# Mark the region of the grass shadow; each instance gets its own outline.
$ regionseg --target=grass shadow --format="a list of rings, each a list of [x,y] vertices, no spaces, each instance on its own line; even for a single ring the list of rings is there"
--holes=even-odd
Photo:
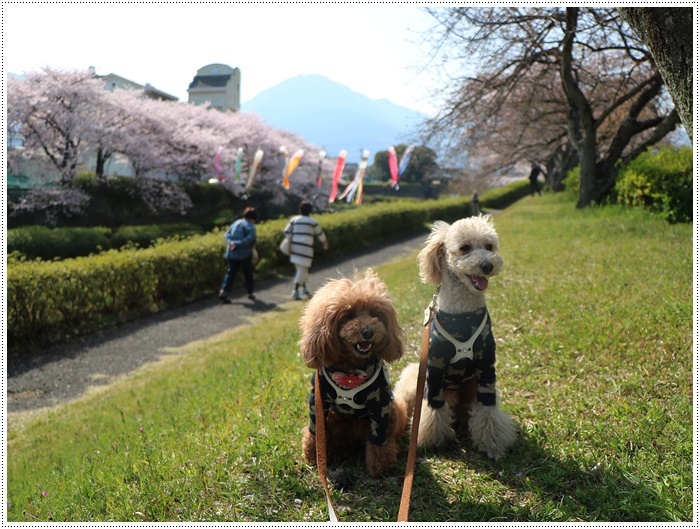
[[[495,462],[474,449],[465,435],[442,449],[424,450],[418,454],[438,462],[430,466],[419,463],[413,495],[411,521],[434,522],[456,521],[473,522],[502,521],[515,522],[530,521],[563,522],[581,521],[616,522],[663,522],[678,521],[682,515],[641,479],[615,464],[580,461],[572,457],[556,455],[542,446],[535,435],[524,433],[504,457]],[[460,471],[463,484],[449,483],[449,493],[443,489],[444,476],[433,474],[439,460],[462,464],[477,475],[473,480]],[[500,483],[502,492],[489,498],[482,497],[479,483],[485,476]]]
[[[364,467],[364,457],[360,454],[355,454],[350,458],[329,468],[328,475],[333,491],[333,499],[340,521],[345,522],[392,522],[397,521],[405,473],[406,450],[402,450],[399,456],[399,466],[385,476],[374,478],[367,474]],[[424,510],[446,512],[449,508],[449,504],[443,490],[427,467],[417,465],[415,474],[411,508],[411,513]],[[418,488],[431,499],[424,504],[414,493]],[[415,522],[413,514],[409,519]]]

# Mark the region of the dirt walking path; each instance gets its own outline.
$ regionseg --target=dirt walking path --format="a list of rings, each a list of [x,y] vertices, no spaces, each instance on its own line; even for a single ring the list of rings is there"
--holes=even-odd
[[[15,415],[53,406],[79,398],[92,387],[109,385],[119,378],[126,376],[148,363],[156,361],[163,356],[168,348],[180,347],[192,342],[214,336],[233,327],[248,324],[250,317],[291,301],[291,281],[293,268],[290,264],[289,278],[258,283],[256,287],[256,302],[248,300],[243,290],[233,291],[231,305],[224,305],[214,298],[197,301],[186,306],[124,324],[114,329],[87,336],[73,343],[54,346],[30,358],[7,363],[7,413]],[[320,263],[311,270],[309,285],[311,290],[318,288],[327,278],[353,274],[353,270],[382,264],[402,255],[407,255],[420,249],[427,236],[426,232],[353,254],[342,260]]]

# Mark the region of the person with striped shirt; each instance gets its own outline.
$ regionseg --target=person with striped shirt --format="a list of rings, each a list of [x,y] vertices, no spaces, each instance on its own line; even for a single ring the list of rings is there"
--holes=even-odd
[[[328,242],[325,234],[316,220],[309,216],[312,210],[312,205],[308,202],[302,202],[300,208],[300,215],[293,217],[284,229],[285,235],[291,236],[290,261],[297,268],[294,280],[294,289],[292,293],[293,299],[302,300],[302,294],[309,298],[311,294],[306,285],[313,260],[314,252],[314,238],[317,237],[322,244],[324,250],[328,250]]]

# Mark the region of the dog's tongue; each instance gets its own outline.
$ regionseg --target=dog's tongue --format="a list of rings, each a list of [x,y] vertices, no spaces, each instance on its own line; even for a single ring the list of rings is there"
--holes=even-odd
[[[472,281],[475,283],[480,290],[486,290],[488,287],[489,280],[485,277],[475,276],[471,276]]]

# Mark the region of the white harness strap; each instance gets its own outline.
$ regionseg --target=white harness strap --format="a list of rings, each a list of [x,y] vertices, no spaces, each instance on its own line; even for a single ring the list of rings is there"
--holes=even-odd
[[[466,357],[473,360],[473,346],[476,340],[483,330],[486,324],[488,317],[488,312],[486,311],[483,319],[479,327],[468,341],[464,342],[458,341],[447,332],[438,321],[437,317],[433,318],[434,325],[437,331],[455,346],[456,350],[455,355],[450,360],[450,364],[455,363]]]
[[[379,375],[381,373],[386,369],[386,365],[382,363],[381,365],[378,365],[373,375],[366,381],[362,384],[351,389],[344,389],[338,386],[327,373],[325,369],[322,370],[324,377],[335,390],[337,395],[335,401],[335,405],[343,404],[355,409],[364,409],[367,405],[354,402],[354,398],[359,391],[375,382]]]

